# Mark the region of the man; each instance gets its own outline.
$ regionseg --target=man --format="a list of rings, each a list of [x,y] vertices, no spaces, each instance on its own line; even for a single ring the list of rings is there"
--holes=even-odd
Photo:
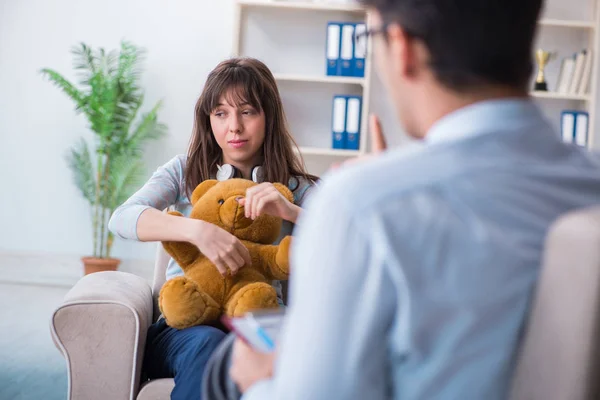
[[[293,250],[290,306],[274,363],[239,342],[235,344],[231,374],[247,399],[325,400],[334,399],[507,399],[521,333],[540,266],[544,239],[549,226],[560,214],[600,202],[600,162],[585,150],[563,143],[527,95],[532,69],[532,43],[543,0],[363,0],[373,13],[372,30],[376,63],[407,133],[421,140],[417,146],[389,152],[366,163],[346,167],[328,177],[309,203],[298,227],[296,243]]]

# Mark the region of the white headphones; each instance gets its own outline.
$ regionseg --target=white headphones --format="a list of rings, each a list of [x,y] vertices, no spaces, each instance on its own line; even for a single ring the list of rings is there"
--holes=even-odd
[[[225,181],[229,179],[236,178],[242,178],[242,174],[237,168],[229,164],[225,164],[221,166],[217,165],[218,171],[217,169],[216,179],[219,181]],[[256,166],[252,168],[251,175],[251,180],[256,183],[260,183],[264,182],[264,170],[262,166]],[[288,183],[288,188],[293,191],[295,191],[299,187],[300,183],[297,177],[291,177]]]
[[[215,178],[219,181],[223,181],[234,178],[242,178],[242,174],[237,168],[230,164],[225,164],[221,166],[217,165],[218,170]],[[262,183],[264,180],[264,172],[262,166],[254,166],[251,171],[251,178],[253,182],[258,183]]]

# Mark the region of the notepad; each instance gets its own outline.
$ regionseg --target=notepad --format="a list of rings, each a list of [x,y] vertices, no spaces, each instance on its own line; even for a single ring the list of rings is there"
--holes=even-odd
[[[223,316],[223,322],[245,342],[250,346],[256,350],[264,353],[268,353],[274,351],[284,319],[284,311],[280,310],[274,311],[264,311],[248,313],[242,317],[234,318]]]

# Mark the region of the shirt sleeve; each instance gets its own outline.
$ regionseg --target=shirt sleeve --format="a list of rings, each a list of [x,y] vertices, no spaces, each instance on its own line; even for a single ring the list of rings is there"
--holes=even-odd
[[[388,333],[393,321],[396,297],[385,267],[385,255],[379,246],[373,246],[370,241],[371,234],[368,230],[368,217],[364,215],[359,219],[353,217],[352,200],[344,197],[335,186],[317,191],[309,201],[299,223],[292,255],[293,274],[291,279],[290,304],[279,342],[279,350],[273,379],[256,383],[244,396],[243,400],[274,399],[298,400],[363,399],[388,397],[391,390],[388,363]]]
[[[163,210],[174,204],[182,194],[183,182],[183,172],[184,166],[182,160],[182,156],[177,156],[157,169],[146,183],[123,204],[116,209],[109,220],[109,230],[120,238],[126,239],[139,240],[137,234],[137,222],[141,214],[148,208],[154,208],[159,210]]]

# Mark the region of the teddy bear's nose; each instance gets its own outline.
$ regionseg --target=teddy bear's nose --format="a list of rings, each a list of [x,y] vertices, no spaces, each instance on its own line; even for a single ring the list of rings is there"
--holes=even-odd
[[[237,219],[239,219],[239,215],[244,216],[244,205],[242,201],[245,198],[242,196],[236,196],[234,199],[234,204],[237,209],[237,211],[236,215],[238,216]]]
[[[225,200],[219,211],[222,222],[231,229],[241,229],[245,228],[250,225],[253,221],[245,217],[245,209],[243,205],[239,202],[244,196],[231,196]]]
[[[235,218],[238,222],[246,219],[245,216],[245,209],[244,205],[240,204],[238,200],[242,197],[235,199],[235,204],[237,209],[236,212],[236,218]]]

